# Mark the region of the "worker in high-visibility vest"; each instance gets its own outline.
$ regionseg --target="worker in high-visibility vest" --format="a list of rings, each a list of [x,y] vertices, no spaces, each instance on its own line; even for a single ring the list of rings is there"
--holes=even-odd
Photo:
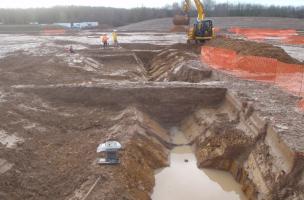
[[[108,46],[108,42],[109,38],[107,34],[102,34],[104,35],[100,37],[101,43],[102,44],[104,49]]]
[[[117,32],[116,30],[113,30],[112,35],[113,41],[113,45],[116,47],[118,47],[118,43]]]

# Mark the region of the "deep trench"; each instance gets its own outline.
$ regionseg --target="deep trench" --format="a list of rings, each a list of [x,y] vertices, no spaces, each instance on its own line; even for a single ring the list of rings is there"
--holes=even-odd
[[[195,156],[193,147],[190,145],[183,132],[180,131],[178,127],[172,127],[170,130],[171,137],[173,142],[177,146],[172,149],[170,153],[170,166],[163,169],[156,170],[155,176],[156,178],[155,186],[151,198],[154,200],[162,200],[173,199],[177,200],[190,199],[196,200],[203,199],[210,199],[219,200],[221,199],[234,200],[238,199],[242,200],[246,200],[246,198],[242,191],[240,186],[228,172],[211,169],[199,169],[197,166],[197,160]]]
[[[135,51],[135,59],[138,64],[144,67],[145,73],[149,80],[161,85],[159,86],[143,89],[128,87],[122,89],[118,96],[124,97],[131,94],[133,89],[135,92],[132,99],[120,98],[120,104],[126,105],[136,105],[136,108],[145,113],[161,127],[165,129],[172,126],[177,126],[183,131],[193,149],[197,162],[198,168],[207,168],[226,171],[230,173],[236,181],[240,183],[245,196],[249,199],[268,199],[279,198],[276,191],[284,187],[284,183],[278,181],[278,177],[281,176],[281,172],[291,172],[294,164],[288,157],[292,154],[290,149],[286,146],[276,143],[276,134],[268,123],[259,118],[253,107],[245,102],[241,102],[233,95],[227,92],[225,88],[210,87],[196,88],[197,86],[186,87],[182,84],[172,88],[168,85],[156,82],[170,81],[170,78],[166,78],[168,71],[173,69],[179,62],[175,62],[176,56],[181,56],[179,51],[172,51],[174,56],[170,55],[171,49],[167,50],[153,51]],[[186,68],[185,72],[178,74],[183,77],[174,77],[173,81],[192,82],[208,81],[212,75],[210,70],[204,70],[199,72],[203,75],[193,78],[194,74],[198,74],[197,71],[191,72],[192,68]],[[167,149],[171,150],[178,145],[163,139],[161,134],[156,133],[148,134],[148,140],[156,140]],[[272,167],[275,162],[277,157],[284,160],[286,164],[281,166]],[[115,93],[106,97],[105,104],[106,106],[111,98],[116,99]],[[272,168],[273,172],[264,174],[263,170]],[[192,55],[183,59],[193,59]],[[93,98],[101,99],[105,98],[101,96]],[[243,199],[245,198],[242,193],[239,198]],[[271,152],[271,148],[276,149],[276,152]],[[130,90],[125,95],[124,90]],[[269,161],[269,154],[273,160]],[[168,87],[167,91],[162,87]]]
[[[297,188],[301,178],[295,178],[295,174],[302,176],[299,170],[301,164],[295,162],[295,155],[292,149],[282,142],[270,123],[260,118],[252,105],[247,102],[241,102],[233,95],[228,92],[222,100],[218,108],[206,109],[208,114],[203,114],[198,111],[199,107],[192,114],[191,111],[186,118],[178,123],[185,133],[194,149],[195,154],[198,160],[197,165],[201,168],[212,168],[226,171],[233,175],[234,179],[242,185],[242,189],[245,195],[249,199],[284,199],[289,198],[294,199],[296,195],[302,196],[298,190],[294,190],[292,195],[286,188]],[[154,62],[158,62],[157,57],[163,58],[155,53],[151,53],[136,54],[141,58],[147,71],[153,71]],[[187,72],[182,74],[189,77],[184,77],[179,81],[193,81],[192,74]],[[208,80],[212,75],[208,74],[199,77],[199,81]],[[291,184],[284,180],[285,176],[289,180],[293,180]],[[166,60],[171,64],[170,58]],[[218,151],[222,151],[222,153],[214,153]]]
[[[83,85],[71,84],[39,86],[23,86],[13,89],[31,100],[40,99],[60,110],[66,110],[78,116],[74,117],[54,115],[51,121],[55,128],[48,134],[53,134],[62,131],[66,141],[74,141],[76,147],[63,145],[53,137],[55,146],[49,145],[48,152],[56,151],[58,147],[63,149],[67,148],[68,156],[57,154],[53,159],[62,156],[66,159],[73,155],[70,150],[81,145],[85,150],[87,160],[83,160],[76,154],[73,158],[75,162],[73,172],[77,178],[72,185],[68,180],[72,178],[66,175],[60,184],[65,185],[65,191],[60,193],[56,197],[61,198],[64,192],[66,199],[75,200],[86,196],[87,192],[91,191],[87,199],[150,199],[155,184],[154,171],[168,166],[170,150],[181,145],[172,142],[169,129],[177,126],[185,135],[188,141],[188,145],[192,147],[199,168],[208,168],[229,172],[242,186],[243,193],[250,200],[286,199],[291,200],[292,193],[284,189],[294,187],[301,179],[301,169],[302,164],[292,150],[280,140],[270,123],[261,119],[250,103],[241,101],[225,88],[214,85],[204,84],[190,84],[184,80],[197,82],[197,80],[208,81],[212,76],[210,70],[204,70],[195,79],[191,76],[198,73],[196,68],[187,68],[188,60],[192,55],[184,58],[185,66],[182,81],[170,83],[170,79],[166,79],[166,67],[172,71],[177,63],[169,61],[174,60],[174,56],[179,56],[181,52],[165,53],[161,55],[157,51],[135,52],[136,58],[130,52],[123,59],[128,59],[127,64],[131,66],[135,64],[140,65],[145,69],[144,75],[148,75],[147,80],[140,82],[119,82],[99,83],[95,85]],[[120,154],[122,164],[116,167],[98,166],[93,161],[98,155],[91,153],[99,141],[106,141],[112,139],[119,140],[125,148]],[[44,113],[30,116],[42,124],[47,115]],[[162,77],[157,81],[147,81],[152,75],[151,70],[157,72],[157,78]],[[97,54],[95,59],[106,64],[109,60]],[[51,164],[52,171],[58,167],[54,162],[42,167],[43,171]],[[68,132],[84,132],[79,139]],[[52,188],[54,184],[50,182],[48,186],[55,191],[59,188]],[[159,67],[153,61],[162,61]],[[30,154],[35,159],[40,158],[35,154]],[[47,137],[39,136],[41,140],[47,140]],[[162,55],[169,56],[169,59],[163,58]],[[41,148],[42,141],[36,145]],[[164,60],[155,60],[158,56]],[[82,142],[89,139],[91,143]],[[44,157],[43,151],[39,156]],[[67,168],[67,173],[72,169]],[[26,112],[21,114],[27,116]],[[90,190],[93,184],[94,189]]]

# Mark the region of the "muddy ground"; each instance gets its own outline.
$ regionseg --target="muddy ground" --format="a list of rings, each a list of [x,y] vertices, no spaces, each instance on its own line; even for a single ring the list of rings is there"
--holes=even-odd
[[[200,167],[209,167],[230,171],[243,186],[243,190],[249,199],[303,199],[304,114],[295,107],[298,98],[270,85],[251,81],[241,80],[211,69],[200,62],[198,46],[189,47],[184,44],[176,44],[175,38],[182,42],[184,35],[163,33],[163,40],[157,41],[158,34],[126,33],[120,48],[103,49],[99,46],[96,32],[86,32],[75,36],[50,36],[42,37],[11,35],[6,35],[3,43],[7,48],[0,61],[0,199],[69,199],[73,200],[84,199],[142,199],[149,199],[154,185],[154,170],[167,166],[169,151],[176,145],[172,143],[168,130],[173,126],[181,127],[192,142]],[[96,164],[96,159],[101,156],[96,153],[97,145],[109,140],[117,140],[122,143],[124,149],[120,152],[121,164],[116,166],[100,166]],[[271,47],[271,52],[263,45],[255,43],[252,51],[243,52],[243,47],[239,50],[247,55],[255,55],[256,47],[264,49],[267,54],[287,62],[297,62],[278,47]],[[211,45],[224,46],[235,42],[244,46],[250,43],[217,39]],[[74,46],[76,53],[72,54],[66,50],[70,45]],[[21,49],[18,41],[23,41]]]

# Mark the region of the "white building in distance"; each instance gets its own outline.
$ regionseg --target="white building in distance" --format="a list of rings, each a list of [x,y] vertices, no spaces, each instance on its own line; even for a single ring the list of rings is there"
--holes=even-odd
[[[99,23],[97,22],[79,22],[75,23],[71,22],[73,23],[54,23],[54,25],[62,26],[68,28],[82,29],[95,28],[99,26]]]

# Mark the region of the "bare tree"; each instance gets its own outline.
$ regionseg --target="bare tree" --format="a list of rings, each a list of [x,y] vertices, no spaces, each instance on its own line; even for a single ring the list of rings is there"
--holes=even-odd
[[[213,0],[203,0],[203,2],[205,9],[209,11],[213,10],[216,4],[217,3]]]
[[[123,9],[99,7],[79,7],[75,6],[32,9],[0,9],[0,22],[7,24],[27,24],[31,22],[47,23],[64,22],[96,21],[97,21],[101,24],[107,24],[113,26],[118,26],[150,19],[166,17],[171,17],[178,12],[182,12],[181,5],[177,2],[165,8],[147,8]],[[229,8],[227,8],[227,4],[215,4],[214,0],[204,0],[205,9],[206,9],[207,16],[254,16],[277,17],[285,17],[304,18],[304,6],[298,7],[294,7],[290,6],[286,7],[276,6],[267,6],[248,4],[229,4]],[[197,13],[195,8],[191,8],[190,14],[192,17],[196,17]]]

